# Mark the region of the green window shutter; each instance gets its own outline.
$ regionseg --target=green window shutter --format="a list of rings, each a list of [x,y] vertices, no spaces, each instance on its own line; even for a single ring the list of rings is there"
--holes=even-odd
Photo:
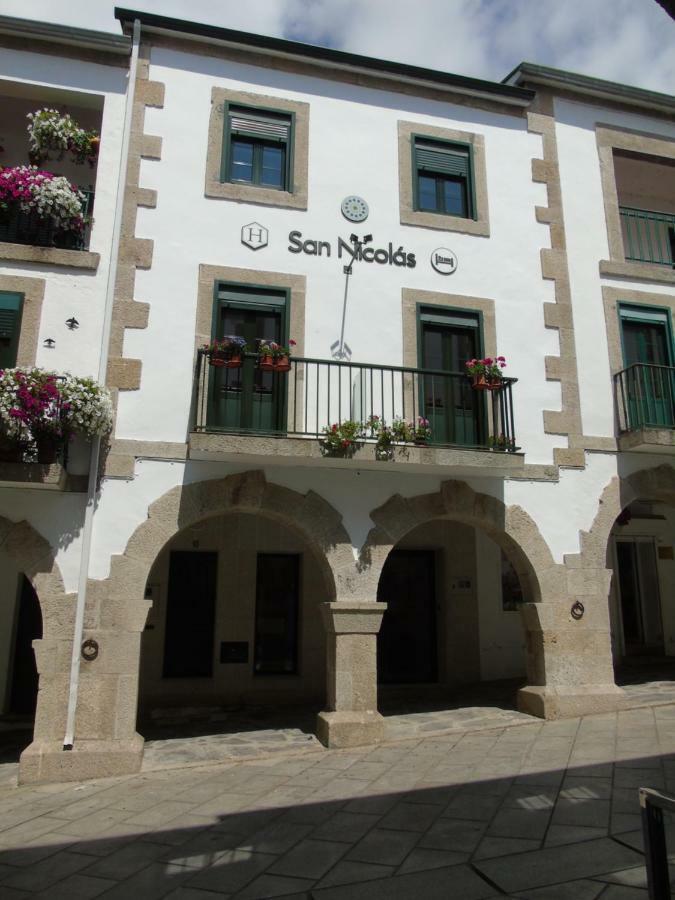
[[[8,292],[0,292],[0,368],[10,368],[16,365],[23,301],[23,294]]]
[[[415,163],[419,172],[431,172],[469,179],[470,175],[470,154],[468,149],[461,148],[428,141],[415,140]]]
[[[247,110],[235,107],[229,107],[229,126],[231,135],[288,143],[291,127],[291,117],[266,111],[257,112],[253,110]]]

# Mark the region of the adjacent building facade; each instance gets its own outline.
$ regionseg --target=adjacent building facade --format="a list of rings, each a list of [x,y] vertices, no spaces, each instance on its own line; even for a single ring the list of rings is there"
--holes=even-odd
[[[0,302],[23,304],[12,364],[97,374],[114,395],[114,428],[100,456],[75,447],[66,465],[5,467],[0,490],[3,642],[0,666],[7,715],[37,705],[33,740],[20,758],[23,781],[54,780],[136,771],[142,758],[144,720],[160,709],[299,704],[317,712],[317,735],[330,747],[378,741],[384,732],[377,697],[405,689],[410,697],[451,696],[464,684],[512,679],[520,708],[544,718],[611,710],[623,700],[614,665],[675,655],[675,358],[675,99],[525,63],[499,84],[118,9],[123,38],[4,20],[2,25],[3,165],[23,164],[25,115],[37,106],[56,105],[101,130],[101,150],[91,177],[93,223],[86,248],[68,250],[0,241]],[[507,361],[493,390],[471,383],[465,362],[488,357]],[[291,348],[290,361],[262,361],[268,342]],[[247,344],[238,365],[232,358],[232,336]],[[39,683],[28,682],[33,646]],[[395,428],[392,445],[382,438],[382,425]]]

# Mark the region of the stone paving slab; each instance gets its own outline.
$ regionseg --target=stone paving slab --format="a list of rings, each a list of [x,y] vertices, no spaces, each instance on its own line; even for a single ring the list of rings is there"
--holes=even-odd
[[[646,899],[637,787],[656,785],[675,790],[675,707],[659,706],[577,719],[433,734],[373,747],[261,756],[253,759],[148,771],[135,776],[64,785],[0,786],[0,899],[18,898],[173,898],[177,900],[254,900],[266,897],[389,900],[399,898],[520,898],[524,900],[625,900]]]

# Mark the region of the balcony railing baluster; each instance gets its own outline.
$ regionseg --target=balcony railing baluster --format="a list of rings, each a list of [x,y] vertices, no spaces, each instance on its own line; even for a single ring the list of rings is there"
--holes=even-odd
[[[512,386],[518,379],[504,378],[496,395],[488,391],[472,392],[465,374],[407,367],[385,366],[293,357],[289,373],[273,372],[271,393],[253,390],[249,395],[240,389],[239,369],[211,368],[211,352],[200,349],[197,357],[195,383],[195,431],[320,438],[325,427],[348,420],[364,421],[374,415],[389,426],[398,416],[416,422],[419,416],[431,419],[432,434],[431,443],[435,445],[516,450]],[[256,354],[245,354],[244,366],[257,366]],[[490,435],[486,433],[488,402],[493,409]],[[224,373],[217,378],[209,376],[211,372]]]
[[[620,432],[634,431],[643,428],[675,429],[675,367],[644,364],[635,364],[614,375],[616,410]]]

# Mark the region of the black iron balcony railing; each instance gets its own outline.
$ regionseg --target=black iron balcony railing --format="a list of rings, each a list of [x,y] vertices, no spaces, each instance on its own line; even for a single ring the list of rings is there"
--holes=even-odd
[[[626,260],[644,262],[673,267],[675,266],[675,214],[671,214],[628,207],[620,206],[620,210],[625,256]]]
[[[670,429],[675,428],[675,367],[644,364],[635,364],[614,375],[616,404],[620,431],[625,432],[646,428]]]
[[[294,357],[287,372],[261,371],[256,354],[246,354],[239,369],[216,366],[209,351],[200,350],[197,357],[195,387],[195,431],[321,438],[325,427],[349,421],[364,422],[374,415],[389,426],[397,418],[416,423],[421,416],[429,421],[432,445],[517,451],[514,422],[512,386],[518,379],[504,378],[498,390],[475,390],[464,373]]]
[[[62,249],[88,250],[91,227],[91,212],[93,208],[94,191],[86,189],[80,189],[86,198],[83,208],[85,219],[85,227],[81,232],[65,231],[56,227],[50,222],[40,218],[35,212],[23,212],[16,208],[0,211],[0,242],[14,243],[42,247],[54,247]]]

